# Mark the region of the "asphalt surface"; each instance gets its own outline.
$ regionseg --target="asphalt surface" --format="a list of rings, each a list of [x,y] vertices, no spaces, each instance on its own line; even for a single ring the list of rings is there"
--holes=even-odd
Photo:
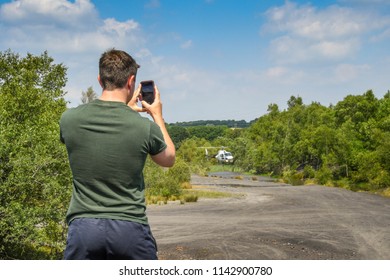
[[[273,182],[269,178],[259,177],[254,180],[251,176],[235,180],[236,174],[228,173],[213,174],[219,177],[206,177],[192,176],[192,185],[202,185],[206,189],[234,193],[233,197],[213,199],[200,199],[195,203],[156,205],[148,206],[149,221],[158,245],[160,259],[173,260],[177,259],[228,260],[303,260],[330,259],[343,260],[356,259],[373,260],[390,259],[390,199],[372,194],[354,192],[342,189],[320,186],[294,186]]]

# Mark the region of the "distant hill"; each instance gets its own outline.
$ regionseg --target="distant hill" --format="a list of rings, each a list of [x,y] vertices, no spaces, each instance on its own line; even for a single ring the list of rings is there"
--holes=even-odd
[[[196,120],[198,121],[181,122],[171,123],[168,125],[175,126],[189,127],[200,126],[226,126],[230,128],[245,128],[250,126],[250,125],[253,121],[249,122],[242,120],[237,121],[235,120]]]

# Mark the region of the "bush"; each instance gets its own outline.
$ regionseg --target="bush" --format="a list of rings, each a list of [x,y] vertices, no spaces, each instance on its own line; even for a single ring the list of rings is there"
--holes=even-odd
[[[304,170],[303,168],[303,172],[304,178],[314,178],[315,176],[315,169],[310,165],[305,165]]]
[[[315,179],[320,183],[318,184],[325,185],[329,185],[329,182],[331,182],[333,178],[332,172],[327,166],[323,165],[316,173],[315,175]]]
[[[289,184],[294,185],[303,185],[304,183],[304,177],[303,172],[298,172],[294,170],[289,169],[285,169],[282,174],[283,181]]]
[[[337,187],[346,189],[351,190],[351,188],[349,180],[347,178],[343,178],[343,179],[338,180],[335,182],[335,186]]]
[[[304,184],[305,185],[314,185],[318,184],[316,180],[311,178],[307,179],[305,179]]]
[[[387,188],[381,192],[381,195],[388,197],[390,197],[390,188]]]
[[[182,193],[182,185],[190,182],[190,171],[188,165],[184,162],[178,158],[174,166],[169,169],[162,168],[153,162],[148,157],[145,167],[144,173],[145,181],[146,195],[148,199],[148,202],[156,200],[152,197],[162,197],[165,201],[170,199],[173,197],[180,197]]]
[[[186,194],[183,196],[183,200],[186,202],[197,202],[198,198],[199,197],[195,194]]]
[[[189,165],[187,164],[183,161],[179,159],[178,159],[173,167],[168,170],[167,175],[167,176],[175,178],[176,181],[180,184],[188,182],[190,182],[191,178],[191,175]]]
[[[71,191],[71,176],[65,147],[59,142],[59,119],[66,106],[62,89],[66,81],[66,68],[62,65],[53,64],[53,60],[45,53],[40,56],[28,54],[24,59],[8,51],[0,54],[1,69],[0,74],[0,259],[60,259],[65,245],[66,226],[64,222]]]

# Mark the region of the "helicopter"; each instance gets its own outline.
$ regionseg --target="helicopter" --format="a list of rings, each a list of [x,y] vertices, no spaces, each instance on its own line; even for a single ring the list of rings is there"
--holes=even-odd
[[[234,159],[232,153],[225,150],[219,150],[217,155],[215,157],[218,161],[220,163],[233,163]]]
[[[216,158],[216,160],[220,163],[232,163],[234,162],[234,158],[231,152],[225,150],[226,147],[198,147],[200,148],[204,148],[205,150],[206,157],[208,158],[210,157],[208,149],[211,149],[220,148],[217,153],[217,154],[212,155],[211,157]]]

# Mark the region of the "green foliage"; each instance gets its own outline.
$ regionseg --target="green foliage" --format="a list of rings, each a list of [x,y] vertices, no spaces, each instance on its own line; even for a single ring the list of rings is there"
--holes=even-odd
[[[228,130],[229,129],[225,126],[196,126],[192,127],[188,127],[187,129],[189,133],[190,137],[202,139],[204,139],[208,141],[212,141],[217,138],[225,135],[225,134]]]
[[[295,184],[299,184],[307,179],[314,180],[320,184],[337,185],[357,190],[374,190],[386,188],[390,185],[390,91],[381,99],[377,99],[371,90],[361,95],[349,95],[334,106],[325,107],[315,102],[309,105],[304,105],[301,98],[292,96],[288,102],[288,109],[281,112],[275,104],[271,104],[268,109],[268,114],[259,118],[238,138],[234,140],[237,160],[236,164],[245,170],[260,173],[269,173],[281,176],[288,182]]]
[[[239,132],[234,132],[226,126],[218,126],[212,125],[198,126],[200,125],[194,126],[168,125],[168,131],[171,137],[171,138],[175,145],[176,149],[179,149],[184,141],[193,138],[202,139],[210,142],[219,138],[224,137],[227,135],[236,136],[236,138],[239,134]]]
[[[168,169],[163,168],[154,163],[153,161],[148,158],[145,166],[144,173],[145,182],[146,194],[147,199],[153,197],[162,197],[165,201],[173,197],[179,197],[182,193],[182,184],[190,181],[190,168],[185,162],[178,158],[174,166]]]
[[[205,152],[208,147],[212,146],[211,143],[203,139],[192,138],[184,141],[181,146],[177,153],[177,158],[187,163],[190,169],[190,172],[200,174],[205,174],[210,164],[209,158],[207,157]],[[213,152],[210,149],[209,153],[211,156]]]
[[[66,82],[66,68],[60,64],[55,64],[46,52],[39,56],[28,54],[23,58],[9,51],[0,54],[0,231],[0,259],[31,259],[48,258],[53,259],[61,257],[65,239],[64,235],[66,230],[64,219],[67,208],[71,183],[67,157],[65,149],[59,142],[59,127],[58,122],[62,113],[66,108],[66,103],[63,98],[64,94],[62,89]]]
[[[168,131],[168,132],[172,140],[175,145],[175,148],[178,149],[180,148],[182,142],[190,137],[190,135],[187,129],[181,126],[171,126],[171,125],[167,127]]]
[[[170,124],[172,126],[190,127],[201,126],[226,126],[230,128],[244,128],[249,127],[250,123],[249,123],[244,120],[238,120],[240,121],[232,120],[197,120],[199,121],[182,122],[178,122]]]
[[[91,85],[87,90],[82,92],[81,102],[84,104],[88,103],[96,99],[97,97],[97,95],[93,89],[93,88]]]
[[[197,202],[198,198],[199,198],[197,194],[192,193],[188,193],[183,195],[183,200],[186,202]]]
[[[283,180],[287,183],[293,185],[303,185],[304,183],[304,175],[302,172],[298,172],[295,170],[291,170],[293,169],[285,168],[287,169],[283,171],[282,176]]]

